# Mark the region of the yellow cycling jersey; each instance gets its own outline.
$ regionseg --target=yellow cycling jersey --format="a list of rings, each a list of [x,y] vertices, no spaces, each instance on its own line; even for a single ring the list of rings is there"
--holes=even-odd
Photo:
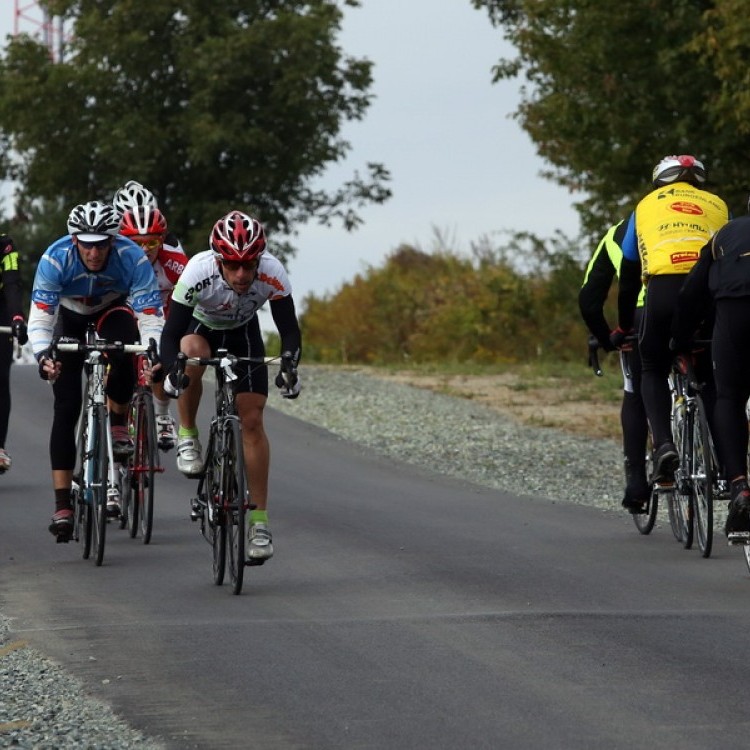
[[[635,227],[644,280],[655,275],[688,273],[698,259],[701,248],[729,219],[729,212],[726,203],[716,195],[683,182],[656,189],[644,197],[635,209]]]

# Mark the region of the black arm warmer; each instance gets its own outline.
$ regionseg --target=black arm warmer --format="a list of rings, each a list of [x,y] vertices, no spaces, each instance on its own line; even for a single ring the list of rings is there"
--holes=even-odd
[[[618,305],[618,324],[622,331],[628,331],[632,329],[634,324],[635,309],[642,284],[641,275],[641,265],[640,260],[634,261],[623,258],[621,262],[619,284]]]
[[[288,296],[275,300],[270,300],[270,308],[273,320],[278,330],[281,343],[281,351],[292,351],[295,367],[301,355],[301,333],[292,296]]]
[[[169,371],[173,365],[180,350],[180,340],[187,330],[193,316],[193,308],[171,300],[169,314],[162,332],[159,355],[165,372]]]
[[[580,290],[578,299],[580,312],[588,329],[601,343],[609,341],[610,328],[603,313],[603,309],[616,272],[607,252],[603,251],[598,253],[589,270],[584,283]]]

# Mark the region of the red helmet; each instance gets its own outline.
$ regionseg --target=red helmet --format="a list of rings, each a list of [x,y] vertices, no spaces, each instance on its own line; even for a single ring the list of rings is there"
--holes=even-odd
[[[125,212],[122,217],[120,233],[125,236],[158,234],[165,234],[167,230],[167,223],[165,217],[158,208],[147,206],[139,206]]]
[[[264,251],[266,244],[266,239],[263,227],[259,221],[240,211],[232,211],[217,222],[214,226],[210,236],[210,246],[214,253],[221,259],[232,261],[248,261],[259,257]]]

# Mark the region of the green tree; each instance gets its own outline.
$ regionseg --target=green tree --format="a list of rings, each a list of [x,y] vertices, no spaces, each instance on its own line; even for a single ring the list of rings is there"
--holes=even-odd
[[[491,21],[518,52],[513,59],[501,59],[494,70],[495,80],[524,77],[521,103],[515,115],[550,167],[547,176],[585,198],[576,204],[583,226],[592,241],[615,219],[631,208],[650,186],[651,169],[663,155],[689,152],[705,160],[711,183],[736,213],[744,211],[750,175],[750,141],[747,57],[748,48],[745,4],[739,0],[674,0],[670,2],[634,0],[624,3],[608,3],[597,0],[471,0],[475,8],[486,10]]]
[[[137,179],[155,191],[171,225],[190,250],[204,249],[211,225],[230,208],[239,207],[255,212],[270,231],[292,232],[298,223],[310,220],[355,227],[360,220],[356,210],[368,203],[387,200],[389,174],[381,164],[368,164],[366,177],[356,173],[336,191],[315,190],[314,183],[328,165],[343,159],[350,146],[340,135],[343,122],[363,118],[370,102],[371,62],[347,56],[336,42],[343,14],[334,0],[119,0],[47,0],[49,11],[64,18],[72,36],[63,62],[53,63],[45,47],[25,36],[11,40],[0,58],[0,138],[4,148],[0,176],[19,183],[18,216],[50,237],[58,236],[71,205],[94,198],[107,199],[126,179]],[[357,0],[343,0],[345,5],[358,6]]]

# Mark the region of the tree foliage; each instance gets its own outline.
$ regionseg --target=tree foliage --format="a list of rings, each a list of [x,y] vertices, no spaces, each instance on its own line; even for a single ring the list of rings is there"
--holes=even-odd
[[[305,357],[327,362],[388,363],[421,362],[453,363],[471,361],[478,363],[518,362],[540,357],[568,360],[580,357],[586,334],[578,314],[577,297],[583,272],[583,262],[577,250],[560,236],[546,243],[531,235],[517,235],[498,248],[485,238],[474,246],[470,258],[445,250],[429,254],[405,244],[392,253],[381,268],[371,268],[340,288],[334,295],[305,297],[302,323]]]
[[[388,173],[382,165],[368,163],[365,177],[356,173],[338,189],[327,193],[312,186],[328,165],[343,158],[350,146],[339,134],[344,121],[362,119],[370,102],[371,62],[347,56],[336,42],[343,14],[334,0],[71,0],[48,0],[49,11],[64,18],[72,35],[63,62],[53,63],[45,47],[25,35],[11,40],[0,58],[0,137],[6,149],[0,165],[0,176],[19,184],[18,213],[40,232],[58,236],[71,205],[94,198],[107,199],[127,179],[137,179],[155,191],[171,225],[190,250],[204,249],[211,224],[233,207],[255,212],[269,229],[292,233],[298,223],[312,219],[327,223],[339,221],[348,229],[359,224],[358,207],[389,198]]]
[[[522,101],[515,116],[533,140],[540,155],[551,165],[547,176],[585,197],[577,205],[584,229],[595,236],[624,213],[649,189],[652,167],[666,154],[691,153],[706,161],[712,186],[725,198],[735,212],[744,212],[750,180],[750,96],[748,60],[750,25],[743,0],[631,0],[625,3],[606,3],[599,0],[472,0],[474,7],[486,10],[491,21],[517,50],[516,58],[500,60],[495,69],[495,80],[523,76]]]

